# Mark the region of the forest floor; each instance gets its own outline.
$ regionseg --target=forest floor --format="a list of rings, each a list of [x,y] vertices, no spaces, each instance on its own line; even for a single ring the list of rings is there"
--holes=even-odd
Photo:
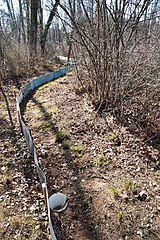
[[[60,216],[61,224],[56,226],[58,239],[67,240],[140,240],[160,240],[160,187],[159,154],[158,149],[146,144],[141,136],[133,132],[130,127],[119,123],[114,115],[109,112],[97,113],[94,108],[87,94],[78,87],[73,71],[64,77],[40,87],[28,100],[23,112],[25,121],[31,131],[41,165],[46,174],[49,191],[49,195],[58,191],[67,195],[69,202],[67,209]],[[47,215],[44,209],[43,195],[34,164],[19,128],[16,117],[15,95],[18,91],[12,82],[4,87],[6,99],[0,90],[0,150],[1,154],[0,169],[0,238],[5,240],[10,239],[48,239],[49,235]],[[9,106],[13,124],[11,126],[7,108]]]

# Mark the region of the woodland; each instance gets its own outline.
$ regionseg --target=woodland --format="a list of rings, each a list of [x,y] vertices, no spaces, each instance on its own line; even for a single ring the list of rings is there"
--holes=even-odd
[[[51,73],[69,66],[73,66],[72,70],[66,75],[39,87],[26,97],[21,107],[23,118],[31,133],[36,149],[39,162],[46,175],[49,195],[59,192],[64,193],[69,199],[67,210],[59,214],[52,212],[52,222],[57,240],[160,240],[160,85],[160,0],[0,0],[0,6],[0,238],[5,240],[12,239],[22,240],[27,239],[38,240],[51,238],[47,212],[44,206],[44,198],[33,159],[27,147],[17,119],[16,97],[20,92],[24,85],[37,77]]]

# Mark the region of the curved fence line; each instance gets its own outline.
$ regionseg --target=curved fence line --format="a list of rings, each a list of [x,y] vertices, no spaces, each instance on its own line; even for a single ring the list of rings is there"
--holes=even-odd
[[[22,119],[21,108],[21,103],[22,105],[24,99],[28,96],[28,94],[32,92],[37,88],[42,85],[63,76],[67,73],[72,69],[72,66],[69,66],[58,71],[45,75],[39,77],[33,80],[29,83],[23,86],[21,91],[20,92],[20,93],[16,98],[17,114],[19,123],[27,145],[30,151],[35,163],[39,177],[40,182],[42,186],[42,189],[44,197],[45,205],[48,212],[48,218],[50,227],[50,231],[51,239],[53,240],[57,240],[57,238],[55,234],[51,219],[51,215],[50,210],[48,193],[46,177],[45,174],[41,168],[39,164],[36,152],[35,145],[34,145],[32,136],[29,130],[26,125]]]

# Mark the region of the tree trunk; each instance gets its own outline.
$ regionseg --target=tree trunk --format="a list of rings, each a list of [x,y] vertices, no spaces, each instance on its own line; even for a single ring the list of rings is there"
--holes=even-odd
[[[38,6],[39,10],[38,13],[39,21],[40,33],[40,37],[43,33],[43,10],[42,5],[40,0],[39,2],[39,8]]]
[[[18,35],[18,24],[17,24],[14,10],[13,5],[13,1],[11,0],[5,0],[5,1],[7,5],[8,10],[11,20],[11,26],[12,30],[14,33],[14,34],[15,39]]]
[[[25,31],[24,20],[23,13],[22,4],[21,0],[19,0],[19,5],[20,19],[20,27],[22,30],[22,36],[24,44],[26,43],[26,36]]]
[[[25,0],[26,6],[26,28],[27,26],[26,32],[27,40],[27,44],[29,44],[30,34],[30,5],[29,0]]]
[[[1,19],[0,22],[0,66],[2,69],[3,58],[4,60],[4,55],[2,43],[2,36],[3,32],[1,24]],[[0,77],[1,79],[1,75]]]
[[[60,2],[60,0],[56,0],[54,5],[53,6],[53,7],[48,18],[47,23],[45,26],[44,30],[40,38],[41,51],[42,55],[43,56],[44,56],[45,50],[45,46],[46,42],[49,29],[52,22],[53,18],[55,15],[57,11],[57,8]]]
[[[37,18],[38,8],[38,4],[39,0],[31,0],[31,17],[30,34],[30,57],[34,60],[36,58],[37,52]]]

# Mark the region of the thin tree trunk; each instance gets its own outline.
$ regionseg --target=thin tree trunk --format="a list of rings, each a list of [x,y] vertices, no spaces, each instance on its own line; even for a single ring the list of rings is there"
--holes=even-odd
[[[58,4],[59,6],[60,0],[56,0],[54,5],[53,6],[53,7],[48,18],[47,24],[45,26],[43,33],[40,38],[41,50],[42,56],[44,56],[45,50],[45,46],[47,38],[48,32],[54,16],[56,15]]]
[[[30,56],[32,59],[36,59],[35,58],[37,54],[37,21],[38,5],[38,1],[40,0],[31,0],[31,17],[30,34]]]
[[[22,4],[21,0],[19,0],[19,4],[20,18],[20,27],[22,30],[22,36],[24,44],[26,43],[26,36],[25,31],[24,20],[23,13]]]
[[[27,44],[29,44],[30,34],[30,5],[29,0],[25,0],[26,2],[26,21],[27,29],[26,33],[27,37]]]
[[[43,33],[43,10],[41,1],[39,1],[39,12],[38,13],[39,19],[40,33],[40,37]]]
[[[4,60],[4,54],[2,44],[2,36],[3,32],[1,22],[1,18],[0,21],[0,66],[2,69],[3,58]],[[1,76],[0,75],[0,77],[1,77]]]
[[[11,20],[11,27],[15,34],[16,33],[15,35],[14,33],[14,37],[17,37],[18,35],[18,28],[17,24],[14,10],[13,5],[13,4],[12,0],[5,0],[5,1],[7,5],[8,10]]]

